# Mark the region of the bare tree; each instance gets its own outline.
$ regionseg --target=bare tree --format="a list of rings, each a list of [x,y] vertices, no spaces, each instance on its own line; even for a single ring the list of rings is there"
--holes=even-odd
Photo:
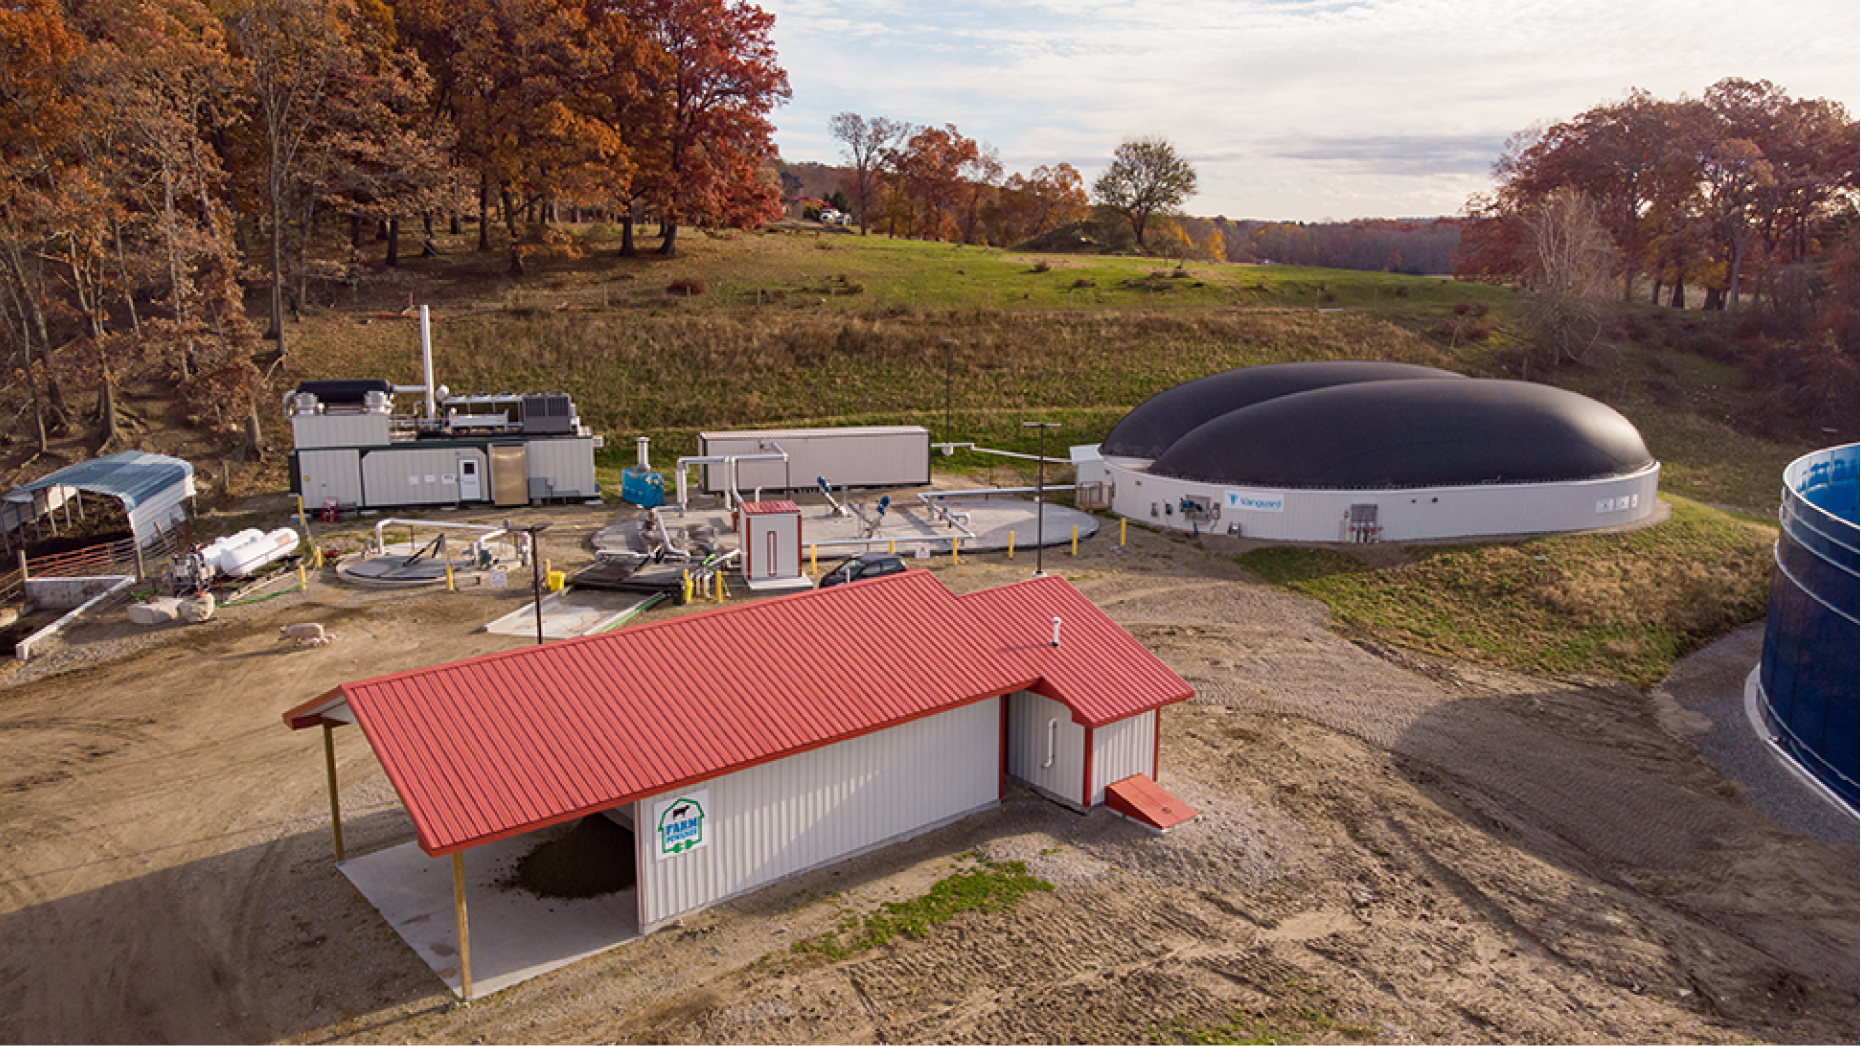
[[[1093,192],[1101,207],[1130,223],[1139,251],[1143,250],[1147,226],[1153,217],[1172,215],[1197,189],[1197,172],[1187,160],[1179,156],[1171,143],[1162,138],[1147,137],[1125,140],[1115,151],[1112,163],[1093,185]]]
[[[1524,311],[1537,350],[1527,356],[1527,369],[1534,355],[1544,364],[1555,369],[1564,359],[1580,363],[1600,341],[1604,323],[1603,303],[1609,298],[1620,255],[1595,203],[1580,192],[1567,189],[1554,192],[1523,216],[1530,261],[1529,283],[1534,291]]]
[[[883,117],[864,118],[851,112],[841,112],[830,119],[830,134],[843,145],[844,154],[853,169],[853,179],[850,188],[859,219],[862,236],[868,233],[868,209],[878,194],[880,177],[888,155],[898,147],[913,130],[912,124]]]

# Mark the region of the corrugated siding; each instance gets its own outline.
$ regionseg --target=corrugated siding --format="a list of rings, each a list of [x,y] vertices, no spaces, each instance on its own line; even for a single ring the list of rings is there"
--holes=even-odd
[[[294,445],[299,451],[318,448],[386,446],[390,441],[390,418],[386,413],[353,414],[291,415]]]
[[[930,482],[930,433],[920,426],[898,426],[822,430],[715,433],[700,434],[700,445],[705,456],[770,454],[759,445],[773,439],[789,456],[788,462],[741,462],[738,466],[738,490],[747,496],[756,490],[812,489],[823,476],[833,486],[917,486]],[[722,492],[726,479],[724,466],[704,466],[703,489],[712,493]]]
[[[367,506],[453,504],[458,501],[457,462],[460,457],[481,455],[479,451],[455,447],[427,449],[412,447],[370,451],[361,458],[361,472]]]
[[[550,479],[553,483],[554,496],[565,497],[575,494],[585,498],[597,496],[599,491],[595,473],[592,438],[587,438],[532,440],[525,443],[527,476]]]
[[[1156,774],[1155,759],[1156,719],[1158,712],[1154,710],[1097,728],[1093,732],[1091,806],[1104,803],[1106,786],[1135,774],[1142,774],[1154,778]]]
[[[643,927],[710,904],[994,803],[997,799],[1000,714],[995,700],[987,700],[693,785],[709,792],[705,847],[661,860],[654,849],[652,811],[654,802],[675,792],[642,800],[635,806],[635,823],[641,826],[640,920]]]
[[[1086,807],[1081,793],[1084,776],[1085,728],[1072,720],[1071,710],[1058,702],[1028,691],[1009,694],[1009,774],[1068,802]],[[1052,764],[1044,767],[1050,752]]]
[[[177,482],[150,495],[127,514],[132,532],[139,544],[146,546],[159,540],[162,535],[172,530],[176,522],[185,520],[187,516],[185,501],[193,493],[190,474],[184,482]]]
[[[326,499],[334,497],[339,503],[364,505],[359,450],[351,449],[300,450],[297,455],[302,496],[307,510],[319,509]]]

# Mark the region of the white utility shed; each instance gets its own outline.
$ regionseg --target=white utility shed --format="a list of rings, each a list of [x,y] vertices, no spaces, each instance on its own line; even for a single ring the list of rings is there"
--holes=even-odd
[[[634,826],[638,925],[645,932],[679,915],[960,818],[998,803],[1010,773],[1077,808],[1103,804],[1162,829],[1190,815],[1155,785],[1159,707],[1191,697],[1193,689],[1068,584],[1055,576],[956,597],[929,572],[915,571],[342,686],[285,714],[292,728],[359,723],[408,811],[425,852],[455,858],[465,849],[607,810]]]

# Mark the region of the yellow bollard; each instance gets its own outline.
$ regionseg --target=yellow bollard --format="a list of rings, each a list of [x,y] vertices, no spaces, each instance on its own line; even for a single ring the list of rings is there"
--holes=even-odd
[[[1076,556],[1078,548],[1079,527],[1075,525],[1072,529],[1071,544],[1071,555]]]
[[[1014,558],[1014,554],[1015,532],[1010,528],[1008,535],[1007,558],[1011,560]]]
[[[953,536],[951,539],[951,562],[954,566],[959,560],[958,551],[959,539]]]
[[[301,591],[307,590],[307,577],[303,563],[300,561],[297,568],[299,582],[298,589]]]
[[[320,570],[324,568],[324,558],[322,546],[315,546],[313,549],[313,564],[315,569]]]
[[[721,604],[725,602],[725,576],[720,572],[714,574],[715,599],[716,603]]]
[[[1120,523],[1120,531],[1119,544],[1121,548],[1126,545],[1128,522],[1128,518],[1121,518]]]
[[[693,581],[691,576],[689,570],[682,570],[683,601],[686,605],[692,602],[693,592]]]
[[[445,569],[447,592],[456,592],[454,568],[451,563],[447,563]]]
[[[819,574],[818,567],[817,546],[810,543],[809,550],[810,567],[809,572],[811,576],[818,578]]]
[[[888,554],[896,554],[895,539],[888,539]]]
[[[310,534],[307,519],[305,513],[303,498],[300,494],[296,499],[297,513],[300,525],[304,530],[306,537]]]

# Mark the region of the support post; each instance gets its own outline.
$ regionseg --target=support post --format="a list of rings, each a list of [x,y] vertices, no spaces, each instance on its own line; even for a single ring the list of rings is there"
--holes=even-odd
[[[1072,527],[1071,536],[1071,556],[1077,556],[1079,533],[1079,527],[1076,525]]]
[[[325,721],[322,725],[326,762],[326,767],[331,810],[333,839],[336,859],[339,864],[346,858],[342,830],[342,825],[333,737],[333,725]]]
[[[1008,542],[1006,558],[1010,560],[1014,559],[1015,533],[1011,527],[1008,533]]]
[[[469,1002],[473,998],[470,956],[469,933],[465,892],[462,852],[454,852],[451,856],[459,959],[461,980],[461,998]]]
[[[1128,523],[1128,518],[1121,518],[1120,523],[1119,545],[1122,547],[1126,546]]]

